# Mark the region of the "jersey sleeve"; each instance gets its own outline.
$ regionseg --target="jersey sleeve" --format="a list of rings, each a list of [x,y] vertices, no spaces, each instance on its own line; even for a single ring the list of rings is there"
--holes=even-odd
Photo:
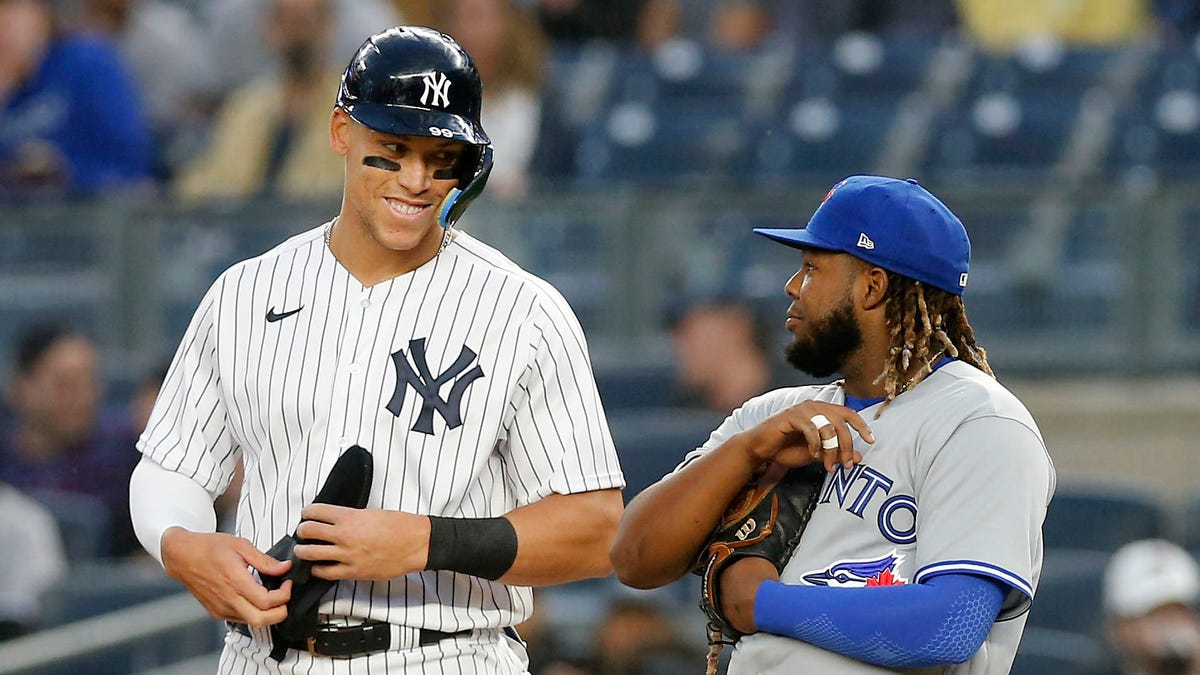
[[[918,568],[914,578],[917,583],[947,573],[968,573],[1000,580],[1009,588],[999,619],[1010,619],[1026,611],[1032,598],[1035,571],[1040,568],[1042,555],[1041,527],[1053,486],[1053,468],[1039,435],[1023,423],[1011,418],[993,415],[970,419],[959,426],[941,448],[928,459],[924,479],[918,487]]]
[[[516,491],[519,504],[527,504],[553,493],[564,494],[623,487],[625,483],[596,385],[582,329],[565,302],[559,298],[559,302],[545,302],[537,309],[529,332],[532,357],[521,379],[522,398],[518,401],[506,444],[501,448],[510,482]]]
[[[219,306],[218,299],[223,277],[214,284],[200,304],[189,325],[162,384],[146,428],[137,442],[138,450],[163,468],[182,474],[204,487],[214,498],[224,492],[232,479],[240,453],[228,428],[228,416],[218,364],[217,333],[215,321]]]

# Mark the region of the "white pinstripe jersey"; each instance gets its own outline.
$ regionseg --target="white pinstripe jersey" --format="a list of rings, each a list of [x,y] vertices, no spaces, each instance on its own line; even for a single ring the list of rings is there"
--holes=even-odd
[[[875,419],[880,403],[859,411],[877,441],[868,445],[852,431],[862,462],[849,470],[839,466],[828,477],[800,543],[780,576],[783,583],[835,587],[859,587],[915,583],[945,573],[968,573],[992,577],[1011,589],[997,620],[980,650],[967,663],[933,670],[960,675],[994,675],[1010,669],[1040,573],[1043,549],[1041,527],[1055,484],[1055,472],[1035,422],[1021,402],[993,378],[963,361],[951,361],[896,399]],[[730,674],[779,675],[798,672],[842,674],[882,672],[878,668],[832,654],[795,639],[760,633],[742,638],[730,662]],[[701,448],[689,454],[683,464],[724,443],[731,436],[788,407],[809,399],[843,404],[845,390],[836,384],[781,389],[756,397],[732,413]]]
[[[451,517],[495,517],[549,495],[623,487],[624,481],[596,387],[582,330],[565,300],[549,284],[518,267],[500,253],[462,231],[441,254],[411,272],[366,289],[334,259],[317,228],[293,237],[261,256],[234,265],[215,281],[194,315],[168,373],[139,449],[166,469],[186,474],[216,496],[227,487],[240,456],[246,468],[236,522],[236,530],[262,551],[297,527],[301,509],[312,501],[334,462],[345,448],[358,443],[374,454],[375,473],[368,507]],[[321,613],[375,619],[406,626],[448,631],[512,626],[532,614],[532,591],[451,572],[423,571],[385,582],[342,582],[322,601]],[[244,645],[250,641],[234,634],[227,644]],[[480,672],[508,672],[485,664]]]

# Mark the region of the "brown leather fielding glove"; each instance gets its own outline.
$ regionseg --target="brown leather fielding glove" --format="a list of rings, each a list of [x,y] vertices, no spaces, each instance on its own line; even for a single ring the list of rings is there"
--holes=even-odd
[[[759,469],[751,480],[734,498],[706,544],[701,548],[693,572],[702,577],[700,607],[709,619],[710,640],[710,659],[715,666],[715,654],[723,644],[732,644],[743,636],[725,619],[720,606],[719,580],[725,568],[744,557],[760,557],[770,561],[780,573],[794,551],[814,509],[827,472],[821,462],[794,469],[768,462]]]

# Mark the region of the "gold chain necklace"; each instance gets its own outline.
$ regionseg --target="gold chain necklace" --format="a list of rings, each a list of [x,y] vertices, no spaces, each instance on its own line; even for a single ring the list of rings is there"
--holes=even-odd
[[[457,231],[452,228],[448,227],[444,229],[443,236],[437,254],[439,256],[457,236]],[[337,218],[335,218],[325,225],[323,233],[323,238],[326,248],[331,250],[331,238],[333,226],[337,222]]]

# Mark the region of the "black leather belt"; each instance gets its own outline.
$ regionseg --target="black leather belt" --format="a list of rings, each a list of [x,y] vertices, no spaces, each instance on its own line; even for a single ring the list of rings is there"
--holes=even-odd
[[[368,654],[400,647],[393,647],[391,625],[385,622],[369,620],[361,624],[350,626],[340,626],[328,625],[318,628],[314,635],[304,640],[291,640],[286,642],[287,648],[307,651],[315,656],[338,658],[343,658]],[[419,646],[431,645],[446,639],[466,636],[470,634],[469,630],[448,632],[426,629],[417,629]],[[230,628],[248,637],[252,636],[249,627],[243,623],[226,622]]]

